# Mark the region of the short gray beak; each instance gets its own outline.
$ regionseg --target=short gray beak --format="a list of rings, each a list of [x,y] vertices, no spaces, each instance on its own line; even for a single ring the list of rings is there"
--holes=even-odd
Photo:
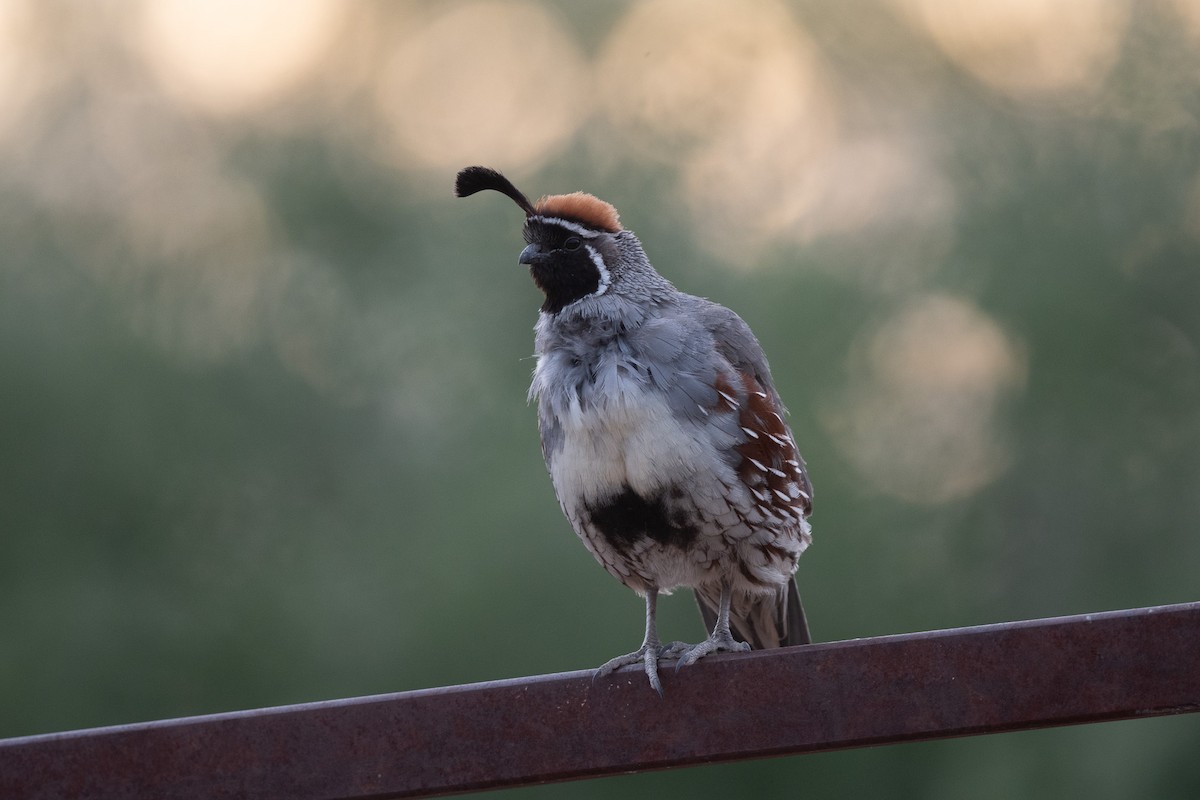
[[[544,258],[544,253],[540,245],[536,244],[529,244],[524,248],[519,257],[519,264],[530,265]]]

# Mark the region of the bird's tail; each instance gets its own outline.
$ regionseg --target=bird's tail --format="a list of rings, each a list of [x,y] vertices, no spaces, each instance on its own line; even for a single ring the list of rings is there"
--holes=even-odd
[[[794,576],[782,587],[774,594],[735,598],[731,608],[730,619],[731,631],[737,639],[749,643],[755,650],[811,643],[811,637]],[[695,595],[700,612],[708,631],[715,627],[719,596],[709,596],[697,588]]]

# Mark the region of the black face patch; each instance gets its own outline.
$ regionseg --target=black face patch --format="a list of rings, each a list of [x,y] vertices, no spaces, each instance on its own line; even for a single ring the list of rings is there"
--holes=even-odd
[[[597,292],[600,287],[601,274],[585,243],[585,238],[569,230],[554,224],[530,222],[525,226],[525,242],[537,247],[539,252],[529,265],[532,279],[545,296],[542,311],[548,313],[556,313],[571,303]]]
[[[689,546],[698,535],[696,528],[682,512],[669,512],[663,494],[647,499],[625,486],[620,494],[587,508],[591,523],[596,527],[612,547],[619,551],[625,550],[641,539],[648,538],[660,544],[682,548]]]

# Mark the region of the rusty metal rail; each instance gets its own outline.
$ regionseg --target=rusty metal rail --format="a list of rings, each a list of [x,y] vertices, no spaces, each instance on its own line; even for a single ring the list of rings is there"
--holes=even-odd
[[[392,798],[467,791],[710,762],[1099,721],[1200,711],[1200,603],[1186,604],[812,645],[773,651],[712,657],[677,673],[664,668],[665,699],[656,697],[640,672],[628,669],[594,684],[588,671],[37,736],[0,740],[0,798],[102,798]]]

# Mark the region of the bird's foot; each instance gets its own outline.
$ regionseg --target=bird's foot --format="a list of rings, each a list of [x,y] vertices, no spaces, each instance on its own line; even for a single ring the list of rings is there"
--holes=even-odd
[[[606,676],[624,666],[642,663],[651,687],[662,697],[663,691],[657,668],[660,646],[656,643],[644,643],[637,651],[613,658],[598,668],[595,673],[593,680]]]
[[[680,653],[676,666],[677,671],[680,667],[693,664],[706,655],[719,652],[743,652],[751,650],[751,646],[747,643],[736,640],[728,630],[719,632],[715,631],[705,640],[691,647],[687,647]]]
[[[662,697],[663,689],[658,674],[658,660],[676,658],[693,647],[686,643],[677,641],[666,645],[655,643],[645,643],[636,651],[611,659],[596,670],[593,680],[609,675],[621,667],[639,663],[643,665],[651,687]]]
[[[691,644],[681,641],[675,641],[668,644],[659,646],[659,659],[677,659],[693,647]]]

